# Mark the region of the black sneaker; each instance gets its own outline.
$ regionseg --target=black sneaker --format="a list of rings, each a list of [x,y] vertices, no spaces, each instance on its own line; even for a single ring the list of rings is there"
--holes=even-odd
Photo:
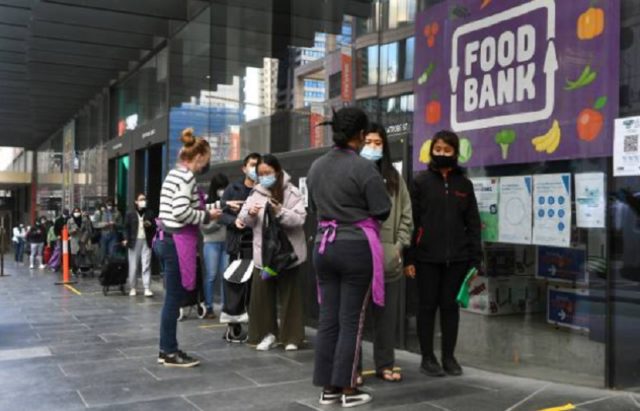
[[[454,357],[449,357],[451,358],[443,358],[442,362],[444,371],[448,374],[452,376],[460,376],[464,373],[461,367],[457,361]]]
[[[200,361],[187,355],[187,354],[181,351],[176,352],[178,353],[170,354],[166,354],[164,360],[164,365],[168,367],[189,368],[197,366],[200,364]]]
[[[160,364],[164,364],[167,356],[164,352],[159,352],[157,361],[159,365]]]
[[[420,371],[425,374],[432,377],[442,377],[446,375],[444,371],[440,365],[435,357],[429,356],[431,357],[424,357],[421,364]]]
[[[320,397],[319,402],[321,405],[330,405],[339,403],[341,400],[342,394],[341,390],[337,390],[327,391],[323,390],[321,393]]]
[[[372,395],[360,390],[356,390],[352,393],[348,394],[343,394],[341,399],[343,408],[348,408],[355,407],[366,404],[372,401]]]

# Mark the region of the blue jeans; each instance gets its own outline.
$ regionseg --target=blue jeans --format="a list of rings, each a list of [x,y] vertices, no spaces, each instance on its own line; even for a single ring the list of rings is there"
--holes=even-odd
[[[102,232],[100,240],[102,259],[104,263],[107,259],[107,258],[113,255],[115,251],[117,244],[117,233],[113,232]]]
[[[226,250],[225,242],[204,242],[203,249],[205,272],[203,278],[205,304],[207,308],[208,312],[212,312],[213,302],[215,291],[214,283],[215,284],[216,277],[218,277],[221,290],[221,299],[224,304],[224,288],[222,285],[222,276],[228,265],[228,257]]]
[[[156,242],[154,250],[162,262],[164,269],[165,297],[161,314],[160,335],[160,351],[164,353],[171,354],[178,351],[177,330],[177,320],[179,316],[179,311],[182,303],[186,297],[186,290],[182,287],[177,251],[173,239],[165,237],[165,239]]]
[[[22,262],[23,260],[24,251],[25,245],[25,240],[21,240],[16,243],[14,243],[15,247],[15,261],[18,262]]]

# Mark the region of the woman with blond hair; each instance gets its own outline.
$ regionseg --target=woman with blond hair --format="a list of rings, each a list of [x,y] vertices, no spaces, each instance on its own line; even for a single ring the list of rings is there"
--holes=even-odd
[[[200,362],[179,349],[177,338],[177,323],[181,303],[185,298],[186,292],[195,289],[197,249],[199,226],[218,218],[221,214],[220,210],[206,207],[204,203],[204,195],[198,192],[196,185],[196,175],[207,173],[211,155],[211,149],[207,141],[194,135],[193,129],[189,128],[183,131],[181,137],[182,147],[177,165],[168,173],[162,185],[159,218],[159,232],[155,246],[155,250],[164,268],[165,288],[165,298],[161,316],[159,363],[169,367],[181,367],[185,368],[197,366]]]

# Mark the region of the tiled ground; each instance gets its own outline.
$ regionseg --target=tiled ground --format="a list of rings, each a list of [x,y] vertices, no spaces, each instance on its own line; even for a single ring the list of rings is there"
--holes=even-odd
[[[217,410],[328,410],[340,408],[336,406],[320,407],[317,402],[318,389],[311,385],[312,348],[291,353],[276,349],[268,353],[259,353],[247,346],[226,344],[221,338],[223,328],[215,322],[190,319],[180,324],[179,338],[182,347],[204,360],[200,367],[188,370],[167,369],[156,364],[158,324],[162,298],[160,283],[154,283],[155,299],[123,296],[116,292],[104,297],[95,279],[85,279],[75,286],[81,295],[53,283],[56,278],[52,273],[30,272],[9,262],[6,269],[11,276],[0,279],[0,410],[78,410],[88,408],[100,410]],[[640,410],[640,397],[627,393],[590,389],[494,374],[467,368],[465,377],[436,379],[424,377],[417,370],[418,356],[405,352],[398,352],[398,364],[404,369],[405,383],[386,384],[374,379],[367,379],[366,389],[374,393],[374,402],[359,409],[452,411],[537,410],[573,403],[580,410]],[[370,358],[370,347],[365,346],[365,358]]]

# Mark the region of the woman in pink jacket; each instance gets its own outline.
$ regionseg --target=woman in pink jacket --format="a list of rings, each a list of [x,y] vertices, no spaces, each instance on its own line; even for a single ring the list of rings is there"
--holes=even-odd
[[[239,214],[239,220],[253,229],[253,256],[255,268],[252,281],[249,314],[249,344],[257,344],[257,350],[266,351],[276,346],[278,342],[282,343],[287,351],[296,351],[304,339],[304,316],[302,300],[302,276],[299,272],[300,265],[306,261],[307,251],[303,227],[306,217],[306,210],[303,196],[297,188],[291,184],[290,177],[282,168],[276,157],[272,155],[264,155],[257,166],[259,183],[248,198]],[[291,265],[274,277],[263,278],[261,272],[263,268],[262,251],[263,225],[266,207],[269,202],[277,219],[290,242],[297,258]],[[281,307],[279,330],[277,319],[277,306]]]

